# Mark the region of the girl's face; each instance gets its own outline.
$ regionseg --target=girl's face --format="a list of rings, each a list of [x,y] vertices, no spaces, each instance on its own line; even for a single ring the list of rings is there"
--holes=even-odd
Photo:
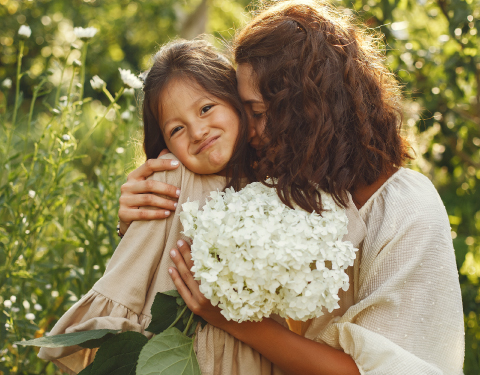
[[[249,142],[251,146],[257,149],[261,148],[265,144],[267,140],[264,135],[265,123],[265,115],[267,108],[261,95],[256,88],[255,79],[251,65],[247,64],[239,64],[237,68],[237,85],[238,91],[244,105],[249,118]]]
[[[198,174],[215,174],[223,171],[233,154],[240,127],[240,119],[236,110],[228,103],[211,95],[192,80],[184,79],[174,79],[165,88],[159,98],[159,106],[161,114],[159,118],[159,125],[162,131],[168,149],[191,171]]]

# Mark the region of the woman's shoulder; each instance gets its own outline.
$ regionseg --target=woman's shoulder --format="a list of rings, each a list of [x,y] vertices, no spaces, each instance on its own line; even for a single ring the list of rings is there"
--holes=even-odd
[[[373,215],[396,216],[399,220],[406,219],[411,219],[422,220],[426,218],[432,219],[431,215],[439,216],[446,216],[446,211],[443,203],[436,189],[431,181],[424,175],[418,172],[408,168],[400,168],[397,172],[392,175],[377,191],[360,210],[360,214],[364,217]]]

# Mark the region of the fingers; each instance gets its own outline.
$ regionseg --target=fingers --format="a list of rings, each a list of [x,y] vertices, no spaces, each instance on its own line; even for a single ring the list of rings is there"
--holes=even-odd
[[[186,285],[179,273],[175,268],[171,267],[170,267],[168,271],[171,276],[175,286],[177,290],[189,308],[193,311],[194,309],[194,305],[196,305],[193,299],[193,296],[190,290]]]
[[[179,162],[177,160],[163,159],[148,159],[144,164],[136,169],[128,175],[128,180],[132,179],[136,180],[141,179],[145,179],[149,176],[155,172],[160,171],[171,170],[176,168],[179,166]]]
[[[176,249],[172,249],[170,252],[171,259],[172,259],[176,267],[171,274],[175,283],[176,276],[179,276],[185,284],[186,286],[197,301],[205,298],[199,290],[199,286],[193,275],[190,269],[192,268],[187,266],[181,253]],[[175,270],[179,275],[174,274]]]
[[[130,194],[152,193],[159,194],[169,196],[174,198],[178,198],[180,194],[180,189],[172,185],[151,179],[142,181],[136,180],[131,180],[127,182],[121,186],[121,195]]]
[[[171,211],[161,209],[157,210],[145,209],[139,209],[135,208],[121,208],[118,213],[121,224],[121,232],[125,233],[126,229],[122,226],[122,222],[128,227],[132,221],[138,221],[159,220],[167,218],[171,215]]]
[[[182,256],[188,269],[189,269],[190,271],[194,264],[193,265],[193,260],[191,254],[191,250],[189,244],[182,240],[179,240],[177,243],[178,249]]]
[[[162,209],[171,211],[175,211],[177,206],[177,202],[152,194],[123,194],[119,199],[120,205],[120,209],[125,208],[135,208],[148,206],[161,208]]]

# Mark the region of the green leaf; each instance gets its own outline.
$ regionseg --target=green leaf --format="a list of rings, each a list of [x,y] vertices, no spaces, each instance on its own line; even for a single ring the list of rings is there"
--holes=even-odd
[[[50,348],[63,347],[77,345],[87,342],[87,341],[99,339],[103,337],[108,334],[120,332],[118,330],[104,329],[100,329],[98,330],[94,330],[70,333],[50,336],[43,337],[31,340],[15,342],[16,345],[46,347]]]
[[[149,325],[146,330],[155,334],[159,334],[168,328],[174,321],[177,315],[177,304],[176,300],[179,296],[172,295],[174,291],[169,291],[164,293],[157,293],[153,302],[151,310],[152,319]]]
[[[108,375],[112,374],[119,375],[131,375],[135,374],[135,370],[140,352],[148,341],[146,337],[140,333],[132,331],[128,331],[119,334],[111,338],[103,343],[95,355],[95,359],[92,365],[91,373],[97,375]]]
[[[93,339],[80,344],[79,344],[81,347],[91,349],[100,347],[104,342],[108,340],[112,337],[116,335],[112,333],[107,333],[106,335],[98,339]]]
[[[173,297],[177,298],[180,297],[181,299],[181,297],[178,291],[174,289],[172,290],[171,290],[161,293],[162,294]]]
[[[77,374],[80,375],[94,375],[94,373],[92,371],[93,367],[93,363],[92,363],[84,369],[79,373]]]
[[[177,329],[173,327],[166,330],[153,338],[145,345],[140,353],[136,370],[136,375],[201,375],[200,368],[193,347],[194,340],[184,335]]]

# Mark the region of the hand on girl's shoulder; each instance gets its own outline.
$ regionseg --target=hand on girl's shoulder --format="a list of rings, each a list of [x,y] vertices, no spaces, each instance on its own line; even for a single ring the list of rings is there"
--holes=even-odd
[[[153,180],[161,182],[178,186],[180,185],[176,185],[181,181],[181,176],[183,172],[186,168],[173,153],[169,153],[152,160],[170,160],[174,163],[177,163],[178,167],[174,169],[170,170],[159,171],[155,172],[146,179],[148,180]]]

